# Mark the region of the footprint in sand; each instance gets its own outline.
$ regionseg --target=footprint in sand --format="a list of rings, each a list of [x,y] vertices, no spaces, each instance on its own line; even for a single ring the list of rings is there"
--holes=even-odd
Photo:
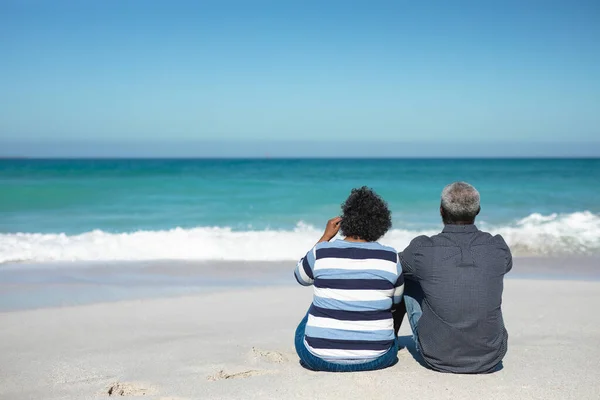
[[[227,373],[222,369],[215,374],[208,377],[207,380],[212,381],[231,379],[246,378],[254,376],[258,376],[272,373],[274,372],[263,370],[248,370],[235,373]]]
[[[288,357],[281,353],[276,351],[271,351],[263,350],[253,347],[251,352],[254,359],[261,359],[273,363],[282,363],[288,361]]]
[[[106,392],[109,397],[130,396],[140,396],[153,395],[157,393],[156,389],[146,384],[134,383],[120,382],[116,382],[108,387]]]

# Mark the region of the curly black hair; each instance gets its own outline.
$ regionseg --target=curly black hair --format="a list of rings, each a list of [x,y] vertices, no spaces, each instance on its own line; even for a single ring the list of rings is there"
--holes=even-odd
[[[351,193],[345,202],[341,204],[342,214],[342,219],[340,229],[344,236],[349,237],[356,238],[370,242],[378,241],[392,226],[391,217],[391,213],[386,202],[370,188],[364,186],[357,189],[352,189]]]

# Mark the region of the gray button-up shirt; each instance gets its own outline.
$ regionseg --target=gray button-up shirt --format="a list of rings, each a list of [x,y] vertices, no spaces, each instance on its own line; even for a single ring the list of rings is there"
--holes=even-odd
[[[508,335],[504,325],[501,309],[504,276],[512,267],[512,256],[509,248],[501,236],[479,231],[475,225],[446,225],[441,233],[432,237],[422,236],[415,238],[400,256],[405,279],[419,282],[424,292],[421,317],[417,329],[422,355],[429,364],[438,370],[459,373],[477,373],[489,371],[500,362],[506,353]]]

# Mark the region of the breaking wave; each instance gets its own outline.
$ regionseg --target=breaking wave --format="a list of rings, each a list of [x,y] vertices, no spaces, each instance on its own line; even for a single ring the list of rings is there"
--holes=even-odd
[[[0,234],[0,263],[25,262],[74,261],[194,260],[287,260],[300,258],[312,245],[321,234],[321,230],[301,222],[292,230],[236,231],[226,227],[199,227],[191,229],[178,228],[160,231],[140,231],[129,233],[109,233],[97,230],[77,235],[30,233]],[[494,234],[502,234],[515,255],[600,254],[600,215],[585,211],[566,214],[541,215],[536,213],[508,225],[498,226],[481,223],[481,228]],[[415,236],[423,234],[430,235],[438,231],[393,229],[380,241],[401,251]]]

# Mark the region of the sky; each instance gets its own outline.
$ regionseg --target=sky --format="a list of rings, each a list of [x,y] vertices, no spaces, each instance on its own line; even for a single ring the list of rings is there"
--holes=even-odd
[[[393,154],[393,144],[403,143],[425,156],[451,148],[477,155],[537,155],[543,147],[551,155],[600,155],[600,2],[596,1],[331,1],[129,1],[38,1],[4,0],[0,2],[0,155],[123,155],[123,147],[138,155],[190,155],[190,143],[212,143],[196,154],[252,154],[288,155],[291,144],[301,141],[305,154],[317,144],[335,152],[347,151],[372,156]]]

